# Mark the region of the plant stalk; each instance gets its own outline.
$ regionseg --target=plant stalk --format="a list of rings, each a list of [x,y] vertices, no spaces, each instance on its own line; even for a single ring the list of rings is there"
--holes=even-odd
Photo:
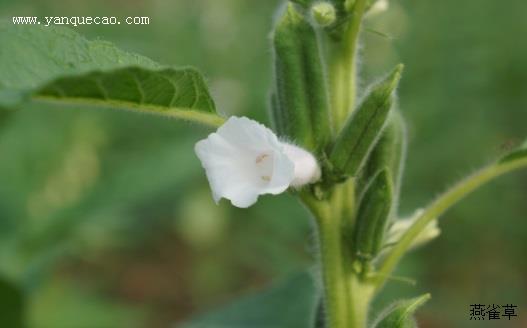
[[[520,158],[503,163],[497,162],[482,169],[465,179],[461,181],[448,191],[442,195],[429,205],[411,227],[407,230],[388,255],[384,261],[379,271],[378,278],[375,283],[377,291],[382,287],[402,257],[408,250],[411,245],[413,240],[420,234],[431,221],[440,216],[459,201],[483,185],[497,177],[515,170],[527,167],[527,158]]]
[[[367,0],[357,0],[351,9],[350,16],[342,35],[342,39],[333,42],[331,51],[332,53],[330,66],[331,76],[332,99],[333,121],[334,129],[337,133],[343,125],[349,114],[353,109],[357,93],[357,57],[358,41],[362,19],[365,13]]]
[[[331,201],[321,201],[317,200],[307,193],[302,195],[302,199],[305,204],[313,215],[315,219],[318,240],[320,268],[323,283],[324,303],[328,328],[349,328],[348,319],[348,291],[346,277],[344,270],[344,258],[342,250],[340,222],[340,218],[334,216],[335,210]]]
[[[326,327],[331,328],[366,328],[369,304],[373,295],[373,289],[371,285],[363,283],[357,273],[353,271],[351,248],[348,237],[343,234],[352,230],[355,207],[355,182],[352,178],[345,183],[334,186],[330,199],[324,200],[317,200],[307,191],[300,196],[315,218],[318,236],[321,270],[324,289],[324,303],[327,316]],[[331,71],[332,120],[337,134],[355,105],[357,89],[357,62],[356,57],[361,23],[366,7],[367,0],[357,0],[351,8],[346,7],[350,15],[349,20],[346,24],[341,40],[334,42],[332,46],[329,66]]]

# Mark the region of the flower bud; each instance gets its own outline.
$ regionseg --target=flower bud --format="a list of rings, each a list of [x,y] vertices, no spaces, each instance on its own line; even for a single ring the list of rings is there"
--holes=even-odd
[[[313,19],[319,26],[324,27],[331,25],[336,21],[336,12],[335,8],[331,3],[327,2],[319,2],[314,4],[311,8],[311,14]]]

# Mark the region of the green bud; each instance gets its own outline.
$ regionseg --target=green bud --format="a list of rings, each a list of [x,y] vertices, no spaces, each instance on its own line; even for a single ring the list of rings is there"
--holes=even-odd
[[[392,207],[393,193],[392,179],[388,170],[383,168],[374,178],[368,186],[360,202],[357,218],[353,233],[353,242],[354,252],[359,260],[369,260],[374,258],[380,251],[384,243],[384,239],[388,221],[389,221]]]
[[[361,184],[364,185],[368,182],[367,180],[373,176],[384,167],[388,167],[394,179],[394,189],[396,197],[399,193],[400,189],[405,160],[407,143],[405,122],[401,114],[398,110],[392,110],[389,116],[385,127],[378,141],[372,151],[361,175]]]
[[[294,5],[289,4],[277,23],[273,37],[275,73],[276,83],[275,88],[276,96],[276,122],[281,122],[281,126],[277,126],[278,132],[305,147],[311,150],[320,150],[325,146],[331,137],[328,94],[323,63],[316,32],[307,20],[295,9]]]
[[[400,301],[390,306],[381,314],[372,327],[377,328],[416,328],[417,326],[413,317],[414,312],[431,298],[430,294],[425,294],[419,297],[407,300]]]
[[[330,155],[330,160],[337,174],[356,176],[368,157],[383,129],[394,100],[393,92],[397,86],[401,76],[403,65],[399,64],[383,81],[374,85],[345,124],[338,136],[333,149]]]
[[[332,25],[336,20],[336,9],[331,3],[327,2],[319,2],[314,4],[311,8],[311,14],[315,22],[320,26],[324,27]]]

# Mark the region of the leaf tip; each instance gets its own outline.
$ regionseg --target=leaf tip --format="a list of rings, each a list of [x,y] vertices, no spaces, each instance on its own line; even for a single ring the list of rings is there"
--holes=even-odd
[[[390,74],[388,79],[386,80],[389,81],[389,88],[393,93],[393,91],[397,86],[398,85],[401,78],[404,70],[404,64],[400,63],[393,69],[393,70]]]

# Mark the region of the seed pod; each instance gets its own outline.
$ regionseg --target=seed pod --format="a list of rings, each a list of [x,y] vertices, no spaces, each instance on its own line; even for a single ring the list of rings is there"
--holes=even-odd
[[[273,40],[277,103],[277,108],[276,112],[279,117],[276,121],[284,123],[278,132],[305,147],[311,150],[319,150],[326,145],[331,135],[329,120],[329,101],[324,68],[316,32],[307,20],[295,8],[293,4],[289,4],[278,21],[273,36]]]
[[[355,254],[359,260],[369,260],[373,258],[378,254],[382,247],[387,226],[387,223],[390,217],[392,205],[393,193],[392,179],[388,169],[383,169],[376,175],[368,186],[361,200],[354,229],[353,245]]]
[[[382,131],[393,103],[393,92],[398,84],[403,67],[401,63],[382,81],[372,87],[370,92],[365,97],[354,112],[348,119],[338,136],[333,149],[330,155],[330,160],[337,174],[356,176],[368,157]]]
[[[282,117],[279,112],[279,106],[277,96],[275,92],[271,92],[269,96],[269,114],[271,119],[271,123],[275,130],[280,134],[284,134],[284,122],[281,121]]]
[[[399,193],[403,173],[404,169],[404,164],[406,153],[407,143],[406,128],[404,120],[401,114],[398,110],[392,110],[389,116],[385,127],[378,141],[372,151],[361,175],[361,183],[364,187],[367,183],[369,178],[373,177],[378,171],[385,167],[389,169],[391,174],[394,179],[394,187],[395,199]]]

